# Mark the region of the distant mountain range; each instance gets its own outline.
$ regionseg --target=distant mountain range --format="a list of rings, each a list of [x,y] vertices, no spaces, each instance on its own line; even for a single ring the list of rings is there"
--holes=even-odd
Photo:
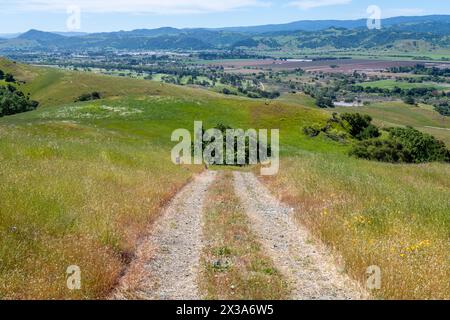
[[[295,49],[304,48],[310,49],[325,48],[366,48],[381,47],[388,48],[399,46],[413,49],[418,46],[422,48],[450,48],[450,15],[433,15],[431,16],[405,17],[390,18],[382,20],[382,30],[368,30],[366,19],[352,20],[299,21],[286,24],[212,29],[179,29],[167,27],[163,28],[86,34],[78,33],[45,32],[36,30],[32,30],[9,39],[0,40],[0,51],[33,49],[38,50],[60,49],[64,50],[106,48],[137,50],[199,50],[245,48]]]
[[[308,20],[292,22],[293,23],[243,27],[234,27],[218,29],[218,30],[248,33],[265,33],[293,31],[318,31],[333,28],[355,29],[367,26],[367,19],[360,19],[356,20]],[[429,16],[421,16],[399,17],[388,18],[382,20],[382,27],[389,27],[402,24],[413,24],[435,22],[450,22],[450,15],[431,15]]]
[[[81,36],[88,35],[88,33],[82,32],[48,32],[51,33],[68,37]],[[0,38],[5,39],[12,39],[20,37],[24,33],[6,33],[4,34],[0,34]],[[31,30],[29,31],[33,31],[35,30]]]

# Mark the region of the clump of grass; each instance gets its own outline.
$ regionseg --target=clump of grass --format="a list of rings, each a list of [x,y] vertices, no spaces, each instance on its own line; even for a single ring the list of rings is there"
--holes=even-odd
[[[286,281],[274,267],[270,259],[264,253],[256,237],[250,230],[245,212],[233,191],[232,173],[228,171],[222,173],[224,179],[217,179],[211,187],[208,196],[207,205],[205,209],[205,221],[204,232],[208,244],[204,250],[202,261],[204,268],[201,278],[201,286],[207,295],[207,299],[258,299],[283,299],[289,297],[289,289]]]
[[[450,221],[450,204],[448,195],[450,194],[450,167],[445,164],[403,165],[383,164],[346,158],[338,155],[332,158],[323,155],[303,153],[297,157],[284,160],[280,175],[266,180],[270,187],[296,209],[298,221],[305,224],[312,232],[340,254],[346,262],[346,269],[351,275],[365,284],[367,279],[366,271],[369,266],[375,265],[380,267],[382,272],[382,288],[371,292],[376,297],[387,299],[450,299],[450,251],[449,243]]]

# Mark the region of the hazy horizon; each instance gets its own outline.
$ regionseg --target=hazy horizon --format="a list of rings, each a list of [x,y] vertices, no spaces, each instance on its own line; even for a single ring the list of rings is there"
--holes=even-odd
[[[103,0],[88,1],[84,0],[63,1],[45,0],[21,0],[12,2],[0,0],[0,9],[3,14],[0,20],[0,35],[23,33],[31,29],[52,32],[75,32],[90,33],[142,29],[153,29],[163,27],[186,28],[219,28],[289,23],[294,21],[317,20],[356,20],[368,17],[367,8],[371,5],[377,5],[380,9],[382,19],[400,16],[418,16],[450,14],[450,8],[445,8],[440,0],[431,0],[426,3],[416,0],[406,1],[364,0],[359,1],[345,0],[230,0],[226,2],[217,0],[212,0],[207,2],[196,0],[168,0],[163,2],[155,0],[135,0],[107,2]],[[74,13],[73,8],[78,8],[80,12],[80,24],[76,29],[70,30],[67,26],[67,20]]]
[[[182,30],[184,29],[188,30],[189,29],[219,29],[230,28],[249,27],[269,25],[280,25],[298,22],[303,21],[311,21],[315,22],[336,20],[337,21],[355,21],[364,19],[367,17],[360,17],[362,18],[348,19],[325,19],[303,20],[298,20],[280,23],[275,23],[243,25],[224,26],[212,27],[175,27],[168,25],[163,25],[155,27],[145,27],[129,29],[121,29],[105,31],[96,31],[90,32],[78,30],[71,31],[69,30],[50,30],[31,28],[30,29],[18,32],[6,33],[0,33],[0,36],[8,36],[19,35],[33,30],[52,33],[65,34],[90,34],[99,33],[122,32],[128,32],[136,30],[146,30],[169,28],[173,28]],[[437,16],[450,16],[450,14],[427,14],[425,15],[404,16],[400,16],[384,17],[383,19],[397,18],[404,17],[414,17]]]

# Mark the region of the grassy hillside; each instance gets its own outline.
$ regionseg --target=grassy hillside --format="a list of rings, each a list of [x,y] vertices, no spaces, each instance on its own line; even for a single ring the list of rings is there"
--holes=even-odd
[[[343,112],[358,112],[371,115],[374,119],[376,124],[384,128],[400,126],[412,126],[422,131],[433,135],[450,146],[450,117],[445,117],[436,112],[432,106],[423,105],[417,106],[408,105],[402,102],[382,102],[363,107],[343,107],[337,108],[332,111]]]
[[[38,68],[15,63],[0,58],[0,69],[13,74],[19,82],[25,82],[18,85],[22,91],[30,94],[33,99],[40,102],[41,107],[55,106],[73,102],[83,94],[97,91],[101,93],[103,97],[114,97],[140,95],[155,95],[170,96],[191,95],[186,91],[182,91],[178,88],[148,81],[143,81],[132,79],[98,75],[84,72],[68,72],[53,68]]]
[[[0,298],[102,298],[113,286],[124,266],[132,256],[137,239],[145,232],[146,226],[157,216],[159,208],[199,169],[174,167],[168,160],[166,149],[147,137],[122,130],[109,129],[67,114],[65,121],[38,113],[0,120],[0,162],[2,168],[0,190],[0,232],[2,240],[0,247]],[[83,272],[83,291],[71,293],[65,288],[65,270],[70,265],[79,265]]]
[[[379,296],[389,298],[448,297],[448,284],[444,279],[449,279],[448,242],[450,231],[448,198],[450,173],[448,165],[440,164],[401,166],[383,164],[351,159],[345,154],[349,147],[321,137],[312,140],[302,133],[302,127],[324,121],[330,116],[324,111],[302,105],[312,102],[304,97],[275,101],[268,105],[263,101],[226,97],[208,91],[164,85],[155,82],[34,68],[2,61],[0,68],[27,82],[21,86],[43,104],[38,110],[0,119],[0,238],[0,298],[101,298],[106,296],[133,255],[136,243],[158,215],[160,207],[202,167],[175,167],[170,161],[170,133],[177,128],[193,129],[193,120],[203,120],[207,129],[221,122],[237,128],[280,128],[282,159],[280,175],[269,180],[272,190],[298,209],[299,219],[341,254],[347,262],[348,271],[362,281],[366,266],[377,263],[385,270],[384,287]],[[68,265],[79,265],[83,273],[82,291],[71,292],[66,289],[65,272]],[[81,93],[101,91],[106,99],[91,102],[72,103]],[[391,123],[397,120],[386,118]]]
[[[175,87],[148,81],[141,81],[43,69],[23,69],[23,73],[34,77],[22,86],[30,91],[34,99],[43,99],[43,106],[36,111],[0,119],[0,204],[0,235],[3,240],[0,245],[0,298],[101,298],[109,292],[126,264],[132,257],[138,239],[157,216],[162,205],[202,167],[176,167],[170,160],[170,134],[177,128],[193,129],[193,120],[203,120],[206,128],[221,122],[244,128],[260,125],[272,127],[282,127],[285,143],[303,143],[305,149],[314,149],[317,145],[301,135],[300,123],[325,119],[326,115],[317,111],[278,104],[267,106],[262,102],[240,99],[230,100],[209,92]],[[68,292],[65,282],[65,270],[70,265],[79,265],[83,272],[83,291]],[[93,102],[81,103],[66,103],[85,90],[79,88],[110,93],[111,97]],[[323,141],[319,143],[325,151],[330,143]],[[22,70],[23,66],[11,65],[11,69]],[[278,120],[274,114],[284,114],[285,118]],[[287,132],[294,127],[293,134]]]
[[[266,179],[269,187],[285,201],[296,209],[296,217],[318,237],[338,252],[345,262],[345,270],[363,283],[367,280],[366,269],[374,264],[382,269],[382,288],[371,293],[377,298],[392,299],[450,299],[450,284],[446,279],[450,279],[450,256],[449,252],[450,220],[449,214],[450,166],[446,164],[404,165],[395,165],[363,161],[340,156],[332,157],[318,153],[301,152],[296,156],[285,160],[280,175]]]

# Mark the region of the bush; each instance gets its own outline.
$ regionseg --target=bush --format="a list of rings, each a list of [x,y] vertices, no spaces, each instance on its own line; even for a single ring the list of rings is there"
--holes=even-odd
[[[376,138],[380,136],[380,132],[379,132],[378,128],[371,124],[372,120],[370,116],[366,115],[362,115],[358,113],[345,113],[341,115],[341,118],[344,122],[344,126],[351,136],[359,140],[363,140],[372,138]]]
[[[371,124],[363,130],[357,137],[357,138],[361,140],[365,140],[369,139],[376,138],[380,137],[381,134],[378,128],[375,126]]]
[[[304,134],[312,138],[316,137],[322,132],[323,128],[319,127],[321,126],[316,124],[315,125],[307,127],[306,126],[303,130]]]
[[[450,151],[447,149],[445,143],[428,134],[423,133],[411,127],[406,128],[396,128],[390,129],[390,136],[391,138],[404,146],[405,151],[410,157],[409,162],[419,163],[437,161],[441,161],[450,162]]]
[[[12,74],[6,73],[4,77],[4,78],[6,82],[14,83],[16,81],[13,75]]]
[[[443,142],[439,141],[432,136],[421,132],[413,128],[396,128],[390,129],[390,135],[388,139],[377,139],[367,140],[357,143],[350,152],[350,155],[363,159],[397,163],[397,162],[416,163],[421,163],[437,161],[442,162],[450,162],[450,152]]]
[[[89,93],[83,94],[74,101],[77,102],[83,102],[87,101],[98,100],[102,98],[100,93],[98,92],[91,92],[93,93]]]
[[[444,116],[450,116],[450,105],[449,107],[448,103],[442,103],[436,106],[435,105],[435,110],[439,113]]]
[[[406,96],[406,98],[405,96],[403,100],[404,102],[405,103],[411,105],[415,105],[416,103],[415,99],[411,96]]]
[[[259,140],[257,140],[257,162],[260,163],[266,160],[271,157],[272,153],[271,143],[264,144]],[[227,153],[227,141],[226,137],[227,133],[227,130],[233,130],[233,128],[224,124],[220,123],[215,126],[215,129],[219,130],[222,134],[223,138],[223,145],[222,152],[224,159],[224,163],[221,165],[228,166],[226,157]],[[250,140],[247,136],[245,139],[245,165],[249,165],[250,161]],[[238,141],[239,140],[235,139],[233,149],[234,147],[234,157],[235,165],[242,166],[242,165],[237,164],[238,156]],[[260,157],[259,150],[267,148],[267,158],[262,158]],[[203,153],[210,142],[203,141],[202,151]],[[194,155],[194,143],[192,143],[192,152]],[[215,152],[213,152],[211,156],[215,156]],[[203,136],[205,132],[202,128]]]
[[[372,139],[374,140],[367,140],[359,142],[350,152],[350,155],[363,159],[370,160],[374,160],[382,162],[388,162],[392,163],[403,162],[407,162],[407,157],[405,153],[402,145],[392,140]]]
[[[319,96],[316,101],[316,105],[321,108],[334,108],[334,104],[332,99],[328,97],[323,96]]]

